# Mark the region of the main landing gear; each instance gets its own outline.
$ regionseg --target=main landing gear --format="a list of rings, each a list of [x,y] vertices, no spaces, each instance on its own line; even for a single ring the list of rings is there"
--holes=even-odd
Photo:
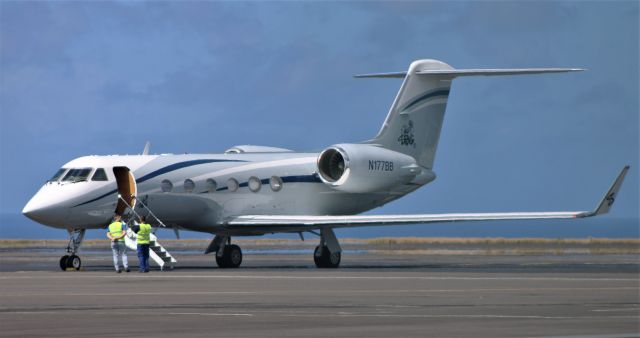
[[[80,257],[76,255],[79,250],[83,240],[86,230],[87,229],[81,229],[79,230],[76,229],[68,231],[69,235],[69,241],[66,250],[68,254],[61,257],[59,262],[61,270],[66,271],[70,268],[76,270],[80,270],[81,266],[81,261]]]
[[[219,268],[238,268],[242,262],[242,252],[239,246],[231,243],[231,239],[230,236],[220,235],[216,235],[208,247],[205,251],[205,254],[216,252],[215,256],[216,262]]]
[[[338,268],[341,260],[341,248],[337,239],[332,229],[330,228],[322,228],[320,235],[320,242],[314,251],[314,261],[317,268]]]
[[[341,261],[341,248],[332,228],[323,228],[320,232],[320,243],[315,249],[313,257],[316,267],[321,268],[338,268]],[[214,252],[216,261],[219,268],[238,268],[242,262],[242,252],[239,246],[231,243],[231,238],[227,235],[223,235],[217,234],[204,252],[206,254]]]
[[[339,252],[334,253],[330,252],[327,246],[319,246],[321,245],[315,247],[314,254],[314,262],[317,268],[338,268],[341,260],[341,253]]]

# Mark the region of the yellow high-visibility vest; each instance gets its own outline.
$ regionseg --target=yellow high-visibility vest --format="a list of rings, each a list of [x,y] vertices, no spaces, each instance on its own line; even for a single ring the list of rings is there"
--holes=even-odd
[[[109,233],[113,236],[111,237],[117,237],[121,236],[123,230],[122,222],[114,222],[110,224],[108,228],[109,229]],[[124,241],[124,237],[117,240],[115,241]]]
[[[150,242],[150,236],[152,229],[151,224],[142,223],[138,225],[140,228],[137,234],[137,244],[149,244]]]

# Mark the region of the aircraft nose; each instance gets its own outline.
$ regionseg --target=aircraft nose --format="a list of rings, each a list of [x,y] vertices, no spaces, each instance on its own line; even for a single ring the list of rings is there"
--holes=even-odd
[[[42,204],[42,200],[37,194],[32,197],[22,210],[22,214],[31,219],[35,221],[42,219],[42,216],[46,216],[46,205]]]
[[[37,193],[37,194],[33,196],[25,206],[22,211],[23,215],[35,221],[43,224],[47,224],[53,221],[58,218],[58,212],[57,208],[48,201],[41,193]]]

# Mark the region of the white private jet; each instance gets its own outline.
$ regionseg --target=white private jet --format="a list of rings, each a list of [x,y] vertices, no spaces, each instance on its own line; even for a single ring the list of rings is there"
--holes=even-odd
[[[80,268],[81,262],[77,254],[87,229],[105,229],[115,213],[133,219],[138,215],[149,215],[153,225],[215,234],[205,253],[214,252],[219,268],[237,268],[242,262],[242,250],[231,242],[231,236],[251,236],[275,233],[312,233],[321,238],[313,256],[318,268],[337,268],[341,260],[341,249],[333,228],[384,225],[496,220],[581,218],[607,214],[630,166],[625,166],[596,208],[590,211],[478,213],[360,216],[356,214],[374,209],[411,192],[436,179],[433,165],[452,80],[457,77],[553,73],[577,71],[582,69],[552,68],[530,69],[456,69],[438,60],[419,60],[412,63],[406,72],[356,75],[360,78],[404,78],[403,82],[378,135],[371,140],[353,144],[345,143],[333,145],[318,153],[300,153],[286,149],[261,146],[236,146],[221,154],[148,155],[148,145],[142,155],[85,156],[68,162],[32,197],[22,211],[25,216],[45,225],[69,230],[68,254],[60,258],[61,269]],[[176,261],[156,243],[158,263]]]

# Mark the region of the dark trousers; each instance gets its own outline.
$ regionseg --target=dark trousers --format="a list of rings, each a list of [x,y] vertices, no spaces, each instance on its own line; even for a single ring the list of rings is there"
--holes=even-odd
[[[139,267],[140,271],[148,272],[149,270],[149,244],[138,244],[137,247],[137,251],[139,262]]]

